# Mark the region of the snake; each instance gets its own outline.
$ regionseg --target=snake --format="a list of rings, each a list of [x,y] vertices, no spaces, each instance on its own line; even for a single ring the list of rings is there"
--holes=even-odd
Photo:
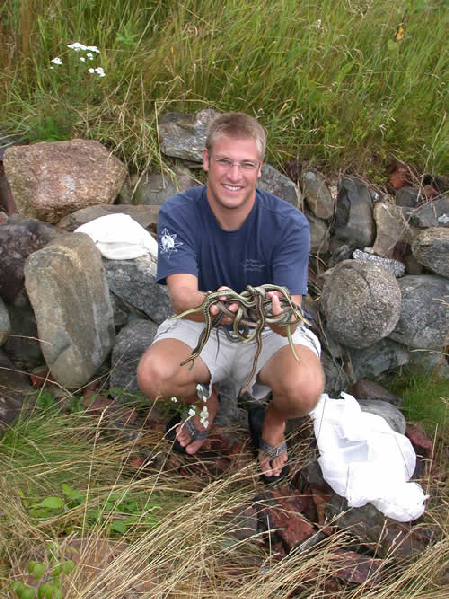
[[[304,315],[301,307],[293,302],[289,290],[285,287],[272,284],[266,284],[255,287],[248,285],[245,291],[238,293],[230,289],[225,289],[213,292],[207,291],[201,305],[184,311],[175,317],[182,318],[194,313],[202,312],[204,317],[205,325],[201,333],[196,346],[189,357],[180,364],[182,366],[192,361],[191,370],[194,365],[194,360],[200,355],[214,328],[218,331],[222,330],[231,342],[239,342],[248,343],[252,341],[256,341],[256,350],[252,370],[242,390],[242,395],[246,392],[257,368],[257,362],[262,346],[262,332],[267,324],[284,327],[287,329],[287,335],[292,353],[296,361],[300,361],[296,353],[292,338],[291,327],[299,323],[310,324]],[[278,292],[282,310],[281,314],[274,316],[272,312],[272,300],[267,294],[272,291]],[[233,325],[232,332],[219,324],[224,315],[233,318]],[[227,303],[238,303],[237,312],[232,312],[227,308]],[[219,310],[214,318],[210,312],[210,308],[214,304]]]

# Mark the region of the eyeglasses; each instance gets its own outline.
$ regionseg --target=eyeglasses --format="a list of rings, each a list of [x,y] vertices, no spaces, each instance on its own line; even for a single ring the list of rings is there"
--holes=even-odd
[[[212,157],[214,161],[222,170],[226,171],[230,170],[234,166],[238,166],[241,171],[247,172],[251,172],[255,170],[259,167],[259,162],[255,162],[246,160],[241,162],[234,162],[227,158],[218,158]]]

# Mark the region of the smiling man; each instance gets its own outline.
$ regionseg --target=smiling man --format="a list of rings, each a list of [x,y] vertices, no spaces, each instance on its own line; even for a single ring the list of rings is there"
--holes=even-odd
[[[160,208],[158,228],[159,240],[158,281],[167,285],[176,314],[200,306],[205,298],[205,292],[228,288],[240,293],[248,286],[272,284],[289,288],[294,303],[301,304],[302,295],[307,294],[307,279],[310,238],[308,222],[300,211],[283,200],[256,187],[265,155],[265,132],[256,119],[240,112],[219,115],[210,125],[203,155],[203,168],[208,174],[207,185],[193,188],[171,198]],[[153,343],[141,360],[137,372],[140,389],[151,398],[179,397],[185,402],[203,408],[201,395],[205,393],[208,417],[198,414],[177,424],[175,448],[188,454],[195,454],[203,444],[217,412],[219,403],[215,383],[228,378],[240,389],[251,372],[257,343],[231,343],[223,330],[211,336],[194,364],[180,365],[192,352],[204,327],[204,314],[197,312],[181,319],[170,319],[161,324]],[[316,406],[324,385],[324,375],[319,361],[320,347],[316,336],[303,324],[294,329],[293,342],[299,362],[293,357],[285,328],[267,326],[262,335],[262,349],[258,357],[256,373],[248,388],[249,394],[258,399],[272,391],[272,399],[251,423],[259,449],[259,462],[266,482],[273,482],[287,474],[287,448],[284,437],[286,421],[290,418],[306,415]],[[270,292],[273,314],[280,314],[282,310],[277,292]],[[220,325],[232,325],[232,318],[225,316]],[[229,308],[234,313],[238,305],[230,303]]]

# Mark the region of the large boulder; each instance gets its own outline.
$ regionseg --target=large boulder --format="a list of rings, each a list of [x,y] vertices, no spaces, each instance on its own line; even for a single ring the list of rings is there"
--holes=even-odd
[[[258,179],[257,186],[263,190],[273,194],[288,202],[296,207],[299,207],[301,199],[299,189],[293,182],[293,181],[281,173],[271,165],[264,163],[261,170],[261,177]]]
[[[374,205],[373,215],[376,225],[377,233],[373,248],[374,253],[385,258],[393,258],[395,247],[398,242],[403,241],[408,242],[412,236],[412,232],[404,217],[404,213],[401,208],[392,203],[381,202]]]
[[[201,163],[207,134],[207,129],[209,124],[218,113],[211,109],[205,109],[195,114],[166,113],[161,119],[158,127],[159,139],[159,146],[162,153],[172,157],[190,160],[196,162]]]
[[[400,316],[396,326],[389,336],[391,339],[415,349],[440,349],[447,341],[449,318],[449,280],[436,275],[407,275],[398,281],[402,298]]]
[[[162,205],[167,199],[198,184],[193,178],[189,169],[181,167],[173,167],[173,176],[157,171],[146,172],[142,176],[136,188],[133,198],[134,204],[155,205]]]
[[[14,146],[7,149],[4,158],[4,168],[16,204],[20,214],[27,218],[56,223],[67,214],[94,204],[112,204],[126,179],[126,169],[123,163],[101,144],[95,141],[77,139],[72,141],[42,142],[27,146]]]
[[[346,346],[354,348],[362,348],[370,345],[387,336],[394,328],[399,318],[401,303],[401,296],[397,281],[394,277],[378,266],[356,260],[345,260],[326,273],[321,299],[321,304],[326,317],[326,325],[329,331],[336,341]]]
[[[436,199],[431,202],[427,202],[423,204],[416,209],[406,214],[410,220],[410,224],[422,229],[436,227],[449,227],[449,196],[446,195]]]
[[[341,183],[337,198],[337,205],[335,214],[334,229],[335,238],[353,247],[360,247],[371,246],[375,235],[375,227],[372,215],[372,199],[368,188],[361,180],[354,178],[344,178]]]
[[[435,273],[443,276],[449,279],[449,229],[437,227],[423,230],[418,234],[412,244],[412,252],[417,261],[431,270]]]
[[[365,378],[374,378],[383,372],[394,370],[408,363],[410,359],[410,353],[407,347],[388,338],[384,338],[379,341],[367,347],[358,349],[352,349],[350,353],[351,355],[352,372],[355,380],[359,380]]]
[[[25,279],[26,289],[35,313],[37,325],[42,351],[53,378],[61,385],[70,389],[77,388],[87,383],[104,361],[114,343],[114,324],[113,309],[110,301],[108,288],[100,254],[94,243],[87,235],[79,233],[71,233],[60,237],[29,257],[25,266]]]

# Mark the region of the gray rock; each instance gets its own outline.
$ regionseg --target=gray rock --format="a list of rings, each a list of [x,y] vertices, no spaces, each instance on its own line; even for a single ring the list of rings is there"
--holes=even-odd
[[[358,402],[363,412],[383,417],[392,430],[405,435],[406,422],[405,418],[401,412],[396,407],[389,403],[384,401],[371,399],[357,399]]]
[[[9,310],[11,329],[11,333],[7,341],[4,346],[4,350],[14,365],[24,371],[31,371],[38,366],[44,365],[45,361],[38,338],[35,315],[30,305],[22,306],[9,305]]]
[[[341,183],[337,198],[337,205],[335,214],[334,229],[335,238],[355,247],[360,247],[371,246],[374,240],[375,232],[375,227],[372,215],[372,200],[369,190],[365,184],[358,179],[344,178]]]
[[[302,174],[301,179],[304,198],[309,208],[314,215],[320,219],[331,220],[334,214],[335,204],[331,194],[326,184],[326,181],[323,175],[314,170],[307,170]]]
[[[162,153],[172,157],[195,161],[201,163],[207,134],[207,129],[209,124],[218,113],[211,109],[205,109],[195,114],[166,113],[159,122],[159,146]]]
[[[394,406],[399,407],[402,403],[402,398],[392,393],[380,385],[370,380],[362,379],[355,383],[349,391],[349,393],[359,400],[362,399],[372,399],[384,401]]]
[[[336,341],[346,346],[354,348],[362,348],[370,345],[387,336],[395,327],[399,317],[401,296],[396,279],[378,266],[355,260],[346,260],[327,272],[321,298],[321,304],[326,317],[326,325],[329,331]]]
[[[389,336],[393,340],[416,349],[435,349],[439,351],[446,342],[449,322],[449,280],[437,275],[407,275],[398,281],[402,298],[400,316],[396,326]]]
[[[97,218],[111,214],[122,213],[130,216],[144,228],[156,232],[158,213],[161,206],[152,206],[115,204],[113,205],[95,205],[72,213],[61,220],[57,226],[68,231],[74,231],[79,227]]]
[[[431,228],[421,231],[416,237],[411,247],[414,256],[419,263],[425,266],[437,274],[449,278],[449,229],[437,227],[439,228]]]
[[[325,387],[324,392],[330,396],[328,397],[339,397],[342,391],[346,389],[350,379],[338,360],[334,359],[323,352],[321,358],[321,362],[325,375]]]
[[[327,252],[329,248],[329,226],[327,222],[319,218],[308,209],[304,207],[304,213],[309,223],[311,244],[310,250],[310,254],[315,255],[321,255]]]
[[[395,369],[406,364],[410,358],[410,353],[404,345],[395,342],[388,338],[384,338],[374,344],[362,349],[355,349],[351,350],[351,357],[354,379],[357,380],[364,378],[374,378],[383,372]]]
[[[392,258],[396,244],[401,241],[408,243],[412,238],[412,232],[405,219],[403,211],[397,206],[391,203],[381,202],[374,205],[373,215],[376,225],[377,235],[373,247],[374,253],[385,258]]]
[[[301,199],[299,188],[293,182],[293,181],[268,164],[264,163],[261,170],[261,176],[258,180],[257,186],[261,189],[277,196],[296,207],[299,207]]]
[[[142,312],[157,324],[174,314],[170,298],[166,287],[158,284],[152,270],[152,262],[150,257],[145,256],[129,260],[110,260],[103,258],[106,275],[110,290],[127,304]]]
[[[353,254],[353,258],[360,261],[365,262],[376,265],[382,268],[391,275],[395,277],[402,277],[405,273],[405,265],[397,260],[386,258],[372,254],[356,249]]]
[[[409,186],[405,186],[396,190],[396,205],[409,208],[417,208],[419,200],[419,195],[418,190],[413,187]]]
[[[7,308],[2,299],[0,297],[0,345],[3,345],[7,341],[10,330],[10,322],[9,313]]]
[[[69,233],[55,240],[29,257],[25,266],[26,289],[34,310],[42,351],[53,378],[63,386],[70,389],[80,387],[90,379],[102,364],[113,345],[114,337],[113,311],[110,301],[106,279],[99,252],[94,243],[87,235],[79,233]]]
[[[431,202],[426,202],[414,211],[408,213],[409,215],[410,224],[422,229],[434,227],[449,227],[449,196],[444,196],[435,199]]]
[[[151,344],[157,332],[158,326],[149,320],[141,319],[137,319],[132,321],[123,328],[116,338],[116,342],[112,353],[111,364],[110,387],[124,390],[128,394],[137,394],[140,392],[137,382],[137,366],[141,357]]]
[[[430,350],[416,351],[411,351],[409,364],[412,371],[418,371],[423,372],[429,375],[429,377],[445,380],[449,380],[449,363],[447,357],[447,352],[444,347],[441,351]]]
[[[62,234],[58,229],[49,224],[36,221],[24,220],[14,221],[10,221],[0,226],[0,295],[9,305],[16,301],[20,304],[26,303],[26,294],[24,288],[24,268],[25,262],[29,255],[45,246],[51,240]]]
[[[31,403],[34,398],[34,391],[29,382],[28,377],[21,372],[15,369],[14,365],[11,363],[5,353],[0,348],[0,434],[14,423],[21,411],[22,407],[26,403]]]
[[[145,173],[136,188],[133,200],[136,205],[161,205],[169,198],[192,187],[197,185],[188,168],[182,167],[175,167],[173,170],[173,178],[169,175],[156,172]]]
[[[110,151],[96,141],[75,139],[71,141],[41,142],[27,146],[14,146],[7,149],[4,158],[4,168],[17,207],[21,215],[56,224],[67,214],[94,204],[113,203],[125,180],[126,169],[123,163],[112,155]]]

